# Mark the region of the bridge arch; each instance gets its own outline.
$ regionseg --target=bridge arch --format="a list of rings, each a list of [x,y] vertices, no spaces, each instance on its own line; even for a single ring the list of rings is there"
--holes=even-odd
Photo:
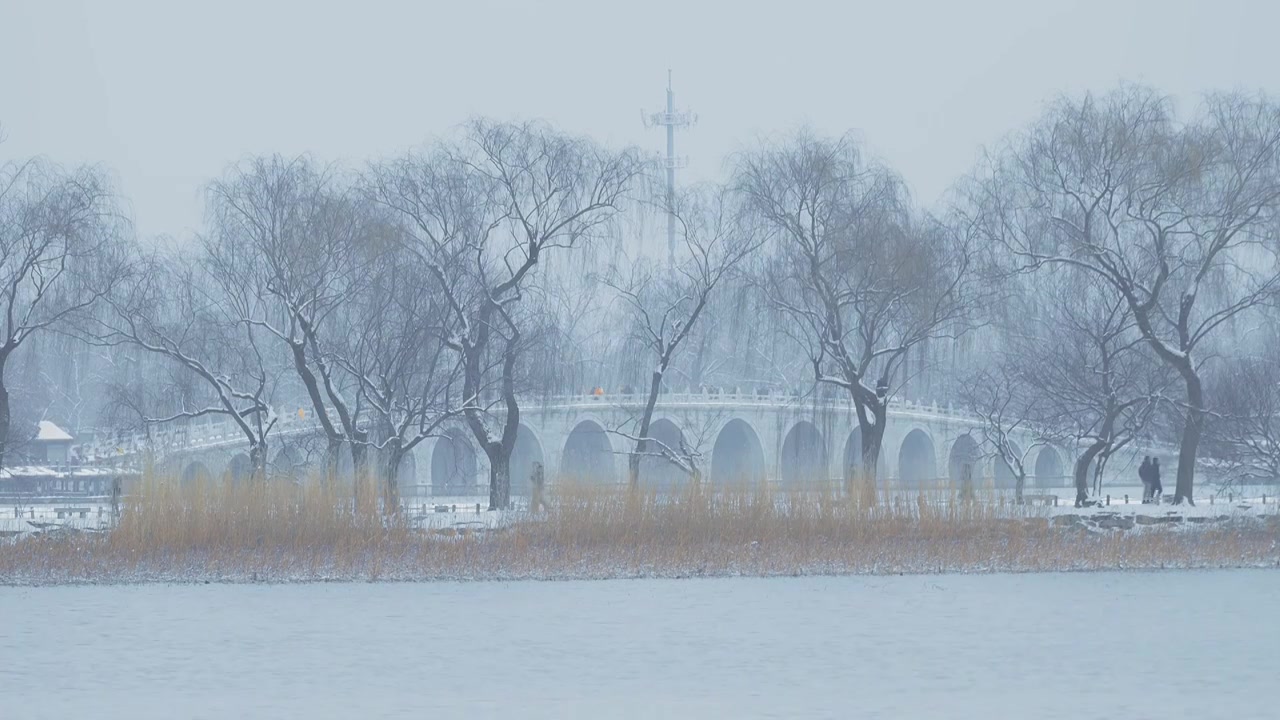
[[[253,475],[252,464],[247,453],[238,453],[231,458],[228,463],[223,475],[224,482],[228,482],[232,484],[241,484],[247,482]]]
[[[928,486],[934,482],[937,476],[937,456],[934,441],[927,431],[917,427],[907,433],[900,446],[898,456],[898,481],[903,488],[920,489]]]
[[[857,477],[861,470],[863,454],[862,447],[862,430],[856,425],[846,438],[843,454],[843,477],[846,481]],[[882,439],[882,448],[877,458],[876,473],[878,481],[887,480],[886,455]]]
[[[431,483],[433,493],[437,495],[467,495],[475,492],[478,466],[477,453],[464,428],[454,427],[446,430],[442,436],[436,439],[431,455]]]
[[[416,456],[414,450],[410,449],[404,453],[396,470],[396,484],[398,492],[402,495],[416,493],[418,484]]]
[[[613,483],[617,482],[612,444],[602,425],[594,420],[585,419],[578,422],[570,432],[566,440],[562,456],[561,475],[567,478],[590,483]]]
[[[643,455],[640,461],[641,469],[641,482],[645,487],[665,490],[678,487],[688,478],[687,473],[664,457],[653,455]],[[661,453],[661,444],[677,453],[682,450],[683,432],[673,420],[665,417],[659,417],[651,422],[648,433],[649,437],[656,441],[646,440],[642,447],[642,453]]]
[[[344,443],[338,448],[338,456],[335,470],[338,479],[346,481],[353,481],[355,476],[354,461],[352,456],[350,444]]]
[[[790,485],[818,482],[824,482],[829,479],[826,447],[822,434],[814,424],[807,420],[800,420],[794,424],[785,436],[779,461],[779,476],[783,483]]]
[[[185,457],[171,455],[159,459],[156,469],[161,477],[169,478],[176,482],[183,482],[183,475],[189,463]]]
[[[268,468],[268,473],[271,479],[277,479],[294,483],[298,483],[305,479],[306,467],[299,452],[296,447],[290,445],[282,448],[276,453]]]
[[[183,485],[200,484],[207,484],[211,482],[213,478],[212,474],[204,463],[198,460],[188,463],[182,472],[181,481]]]
[[[1002,455],[997,454],[993,461],[993,479],[995,488],[1005,490],[1016,488],[1016,474],[1011,466],[1007,463]],[[1017,457],[1022,457],[1022,449],[1016,441],[1010,440],[1011,452]]]
[[[716,436],[712,451],[710,475],[713,483],[720,484],[747,483],[759,483],[765,479],[765,465],[763,447],[755,428],[748,422],[740,418],[733,418],[723,425]]]
[[[1037,486],[1043,488],[1061,486],[1064,473],[1064,464],[1061,455],[1057,449],[1049,445],[1043,445],[1038,452],[1035,464],[1034,475]]]
[[[546,467],[542,443],[535,432],[523,423],[519,423],[516,438],[510,461],[510,487],[512,496],[527,496],[530,492],[530,480],[534,464],[539,463],[544,465],[544,481],[549,475],[549,471]]]
[[[949,454],[948,467],[948,476],[953,488],[958,489],[962,495],[969,495],[978,487],[982,480],[982,453],[978,443],[971,434],[965,433],[957,438],[953,444]]]

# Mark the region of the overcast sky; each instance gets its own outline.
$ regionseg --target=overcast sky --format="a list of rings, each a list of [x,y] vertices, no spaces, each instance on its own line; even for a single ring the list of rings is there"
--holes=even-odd
[[[336,2],[328,0],[155,0],[0,0],[0,125],[9,139],[0,148],[0,159],[42,154],[60,162],[97,162],[112,172],[142,234],[186,235],[202,221],[201,188],[235,161],[251,153],[302,153],[358,165],[449,132],[469,116],[537,117],[615,144],[635,143],[657,152],[665,146],[661,131],[644,129],[639,110],[661,108],[668,66],[674,70],[678,105],[698,112],[699,125],[678,137],[678,153],[691,159],[685,180],[718,179],[728,155],[760,137],[808,125],[825,134],[856,130],[875,153],[903,174],[922,204],[933,204],[988,146],[1029,121],[1058,93],[1108,89],[1123,81],[1150,83],[1178,97],[1188,109],[1206,89],[1239,88],[1280,93],[1280,3],[1262,2],[823,2],[615,2],[556,0],[521,2]]]

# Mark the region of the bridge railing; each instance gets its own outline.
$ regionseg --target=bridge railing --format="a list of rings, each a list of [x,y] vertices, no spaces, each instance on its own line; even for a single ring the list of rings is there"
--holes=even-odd
[[[244,444],[244,435],[232,420],[218,419],[158,428],[149,433],[133,433],[126,436],[115,436],[77,446],[82,462],[100,462],[135,455],[150,450],[158,455],[194,449]],[[828,412],[853,411],[849,400],[817,398],[799,391],[785,392],[708,387],[695,391],[661,393],[658,402],[663,406],[705,407],[722,406],[792,407]],[[526,410],[573,410],[587,408],[641,408],[649,401],[646,393],[590,393],[520,398],[521,407]],[[976,425],[983,421],[980,416],[951,405],[890,397],[889,411],[899,414],[915,414]],[[302,410],[276,414],[273,435],[290,435],[315,431],[319,426],[313,413]],[[1166,454],[1177,452],[1175,447],[1148,441],[1143,447]],[[328,415],[331,422],[338,423],[340,418],[330,409]]]
[[[851,402],[846,400],[819,398],[801,392],[745,391],[740,388],[727,389],[708,388],[695,392],[665,392],[659,395],[658,403],[662,405],[734,405],[791,406],[829,410],[852,410]],[[524,398],[521,407],[564,408],[613,406],[622,408],[642,407],[648,402],[648,395],[639,393],[588,393],[582,394],[549,396],[541,398]],[[891,410],[925,412],[951,417],[964,417],[977,419],[976,415],[946,405],[891,398],[889,404]]]
[[[150,450],[162,455],[167,452],[219,446],[226,444],[241,444],[245,442],[244,434],[235,422],[223,419],[209,422],[200,422],[156,428],[148,433],[112,434],[108,437],[76,445],[72,448],[84,462],[101,462],[137,454]],[[272,435],[293,434],[314,430],[320,426],[313,415],[276,414]],[[328,414],[331,421],[338,422],[337,414],[331,410]]]
[[[167,452],[242,443],[244,438],[239,426],[231,420],[220,419],[211,421],[159,427],[148,433],[117,435],[77,445],[81,458],[100,461],[122,456],[133,455],[148,450],[162,454]],[[720,405],[737,405],[814,407],[829,411],[849,410],[848,403],[826,401],[815,403],[810,397],[798,392],[793,393],[726,391],[708,387],[700,392],[663,393],[658,400],[663,406],[680,405],[692,407]],[[521,399],[521,407],[528,409],[575,409],[587,407],[643,407],[649,398],[643,394],[603,394],[587,393]],[[315,430],[319,425],[313,413],[276,413],[274,434],[293,434]],[[965,417],[951,408],[895,400],[890,403],[891,409],[925,412],[956,417]],[[330,421],[337,423],[339,419],[331,409],[328,413]]]

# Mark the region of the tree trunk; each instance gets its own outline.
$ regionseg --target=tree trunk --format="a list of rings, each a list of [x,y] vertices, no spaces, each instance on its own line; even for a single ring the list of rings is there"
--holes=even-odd
[[[400,495],[398,485],[398,470],[405,454],[399,438],[394,438],[387,445],[384,452],[386,456],[381,468],[383,481],[385,510],[388,514],[393,514],[399,511]]]
[[[506,415],[500,437],[496,441],[491,435],[485,421],[485,413],[471,406],[464,410],[463,417],[474,438],[485,453],[490,465],[489,480],[489,510],[507,509],[510,497],[510,457],[514,447],[519,425],[519,407],[515,397],[515,366],[517,355],[518,333],[514,333],[502,352],[501,395],[506,406]],[[478,334],[474,342],[462,350],[463,380],[463,396],[469,403],[478,400],[482,394],[484,372],[481,362],[486,355],[491,329],[490,321],[498,305],[491,300],[481,306],[477,324]]]
[[[368,473],[368,456],[367,433],[360,433],[355,437],[349,443],[352,460],[353,472],[357,478],[367,477]]]
[[[1192,367],[1182,372],[1187,390],[1188,406],[1180,446],[1174,500],[1175,505],[1184,502],[1194,507],[1193,490],[1195,465],[1199,444],[1202,434],[1205,414],[1202,383]]]
[[[1095,458],[1105,447],[1107,443],[1103,441],[1096,441],[1086,449],[1077,460],[1074,469],[1074,478],[1076,493],[1075,508],[1083,507],[1088,498],[1089,486],[1088,471]]]
[[[328,416],[326,407],[318,380],[307,364],[304,344],[288,342],[290,348],[296,373],[302,381],[312,405],[312,411],[325,434],[327,439],[329,455],[327,459],[329,463],[326,472],[326,478],[330,483],[337,477],[337,463],[342,437]]]
[[[5,468],[6,453],[8,446],[11,419],[10,412],[10,396],[3,379],[4,365],[0,362],[0,469]]]
[[[249,456],[251,464],[251,477],[254,482],[262,482],[266,480],[267,474],[267,461],[268,449],[266,441],[253,443],[250,448]]]
[[[374,497],[365,497],[369,494],[370,476],[368,465],[368,445],[363,441],[367,439],[367,433],[359,433],[357,437],[353,437],[349,442],[353,471],[353,498],[359,508],[362,502],[374,501]]]
[[[703,333],[699,339],[699,345],[693,361],[690,373],[690,381],[692,385],[692,391],[697,393],[697,389],[702,383],[705,366],[705,358],[710,340],[710,333]]]
[[[858,493],[864,504],[874,504],[876,500],[878,466],[887,416],[887,402],[879,402],[864,406],[864,410],[871,412],[868,418],[865,412],[858,412],[861,441],[861,479],[847,478],[849,494]]]
[[[652,375],[647,402],[642,415],[634,453],[629,457],[629,488],[634,491],[639,488],[642,453],[649,449],[645,447],[653,414],[661,387],[663,376],[663,370],[655,370]]]
[[[491,443],[487,449],[490,463],[490,511],[508,508],[510,493],[510,454],[504,453],[500,443]]]
[[[636,441],[635,450],[628,459],[628,484],[631,491],[639,489],[641,466],[641,457],[640,453],[643,447],[644,441],[641,439]],[[640,437],[644,437],[643,432]]]
[[[343,448],[343,443],[341,437],[328,436],[325,457],[325,476],[326,482],[332,486],[337,483],[339,470],[341,453]]]
[[[860,470],[861,476],[855,483],[854,479],[849,479],[850,486],[847,492],[856,493],[864,505],[874,505],[877,499],[877,470],[880,447],[877,445],[869,450],[864,446]]]
[[[1015,502],[1018,506],[1024,504],[1024,496],[1023,498],[1025,483],[1025,472],[1016,472],[1015,487]]]
[[[1103,465],[1105,462],[1105,453],[1100,453],[1095,459],[1093,470],[1092,485],[1093,493],[1095,497],[1100,497],[1102,493],[1101,479],[1103,470]]]

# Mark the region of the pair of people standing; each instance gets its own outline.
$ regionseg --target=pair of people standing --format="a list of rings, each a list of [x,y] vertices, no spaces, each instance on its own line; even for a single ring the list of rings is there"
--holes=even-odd
[[[1159,503],[1163,492],[1160,476],[1159,459],[1146,456],[1138,472],[1143,484],[1143,503]]]

